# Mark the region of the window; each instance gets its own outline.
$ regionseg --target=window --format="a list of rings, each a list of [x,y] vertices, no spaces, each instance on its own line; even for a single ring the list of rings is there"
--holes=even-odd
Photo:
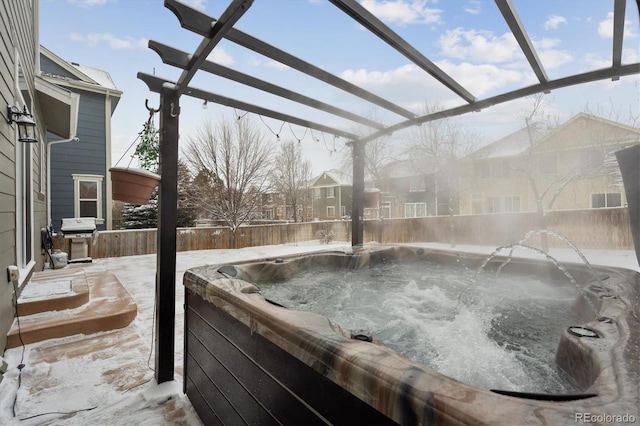
[[[508,197],[504,197],[504,211],[507,212],[520,212],[520,197],[518,196],[506,196]]]
[[[471,213],[474,214],[481,214],[483,213],[482,202],[482,194],[480,193],[473,193],[472,195],[471,208]]]
[[[321,196],[321,189],[319,188],[314,188],[313,191],[313,196],[315,199],[319,199]]]
[[[490,167],[490,163],[485,161],[480,163],[476,165],[476,177],[481,178],[488,178],[491,176]]]
[[[604,153],[602,149],[589,149],[581,152],[581,167],[586,170],[591,169],[603,165],[604,161]]]
[[[546,154],[543,154],[538,157],[538,168],[540,173],[545,174],[552,174],[557,172],[557,157],[556,153],[550,153]]]
[[[104,222],[102,215],[102,183],[103,177],[98,175],[82,175],[74,174],[72,176],[74,180],[74,217],[92,217],[96,218],[96,223],[100,224]]]
[[[381,203],[381,217],[386,218],[391,218],[391,203],[390,201],[386,201]]]
[[[346,206],[341,206],[341,216],[344,217],[346,216]]]
[[[327,198],[334,198],[335,196],[335,187],[327,187],[325,190],[326,199]]]
[[[426,217],[426,203],[405,203],[405,218]]]
[[[500,197],[487,197],[487,212],[490,213],[499,213],[501,210],[501,205],[500,201],[501,201]]]
[[[621,199],[621,193],[607,193],[605,194],[592,194],[592,208],[618,207],[622,206]]]
[[[412,177],[410,180],[409,184],[409,188],[410,192],[425,191],[426,191],[426,187],[425,180],[424,176],[418,176],[416,177]]]
[[[326,210],[328,219],[329,218],[335,218],[335,206],[327,206]]]

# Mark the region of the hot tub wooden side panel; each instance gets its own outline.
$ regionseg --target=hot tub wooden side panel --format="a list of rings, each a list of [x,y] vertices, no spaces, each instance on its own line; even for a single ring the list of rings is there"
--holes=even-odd
[[[371,425],[396,423],[321,375],[311,368],[250,329],[239,321],[187,289],[185,300],[185,386],[186,392],[202,421],[208,424],[356,424]]]

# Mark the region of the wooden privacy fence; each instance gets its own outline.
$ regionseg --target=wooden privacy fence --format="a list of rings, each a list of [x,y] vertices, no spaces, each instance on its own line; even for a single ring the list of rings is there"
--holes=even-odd
[[[520,241],[528,231],[541,229],[539,217],[535,212],[497,214],[429,217],[425,218],[370,220],[364,221],[364,241],[387,243],[434,242],[479,245],[507,245]],[[582,249],[634,249],[626,207],[607,209],[575,210],[550,212],[545,217],[545,227],[564,236]],[[242,226],[237,232],[237,248],[265,245],[294,244],[319,239],[319,235],[331,235],[335,241],[351,241],[351,221],[346,221],[315,222]],[[137,230],[99,231],[90,248],[90,255],[95,258],[114,257],[156,253],[156,229],[151,229]],[[179,228],[177,232],[177,251],[182,251],[231,248],[231,230],[227,227]],[[566,247],[565,242],[549,237],[550,247]],[[534,238],[528,243],[539,246],[539,238]]]

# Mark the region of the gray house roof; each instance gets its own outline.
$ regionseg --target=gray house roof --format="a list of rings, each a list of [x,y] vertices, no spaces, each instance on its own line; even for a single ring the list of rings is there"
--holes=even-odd
[[[527,149],[541,141],[548,133],[539,123],[533,123],[526,127],[518,130],[470,154],[465,158],[473,160],[491,159],[516,156],[525,153]]]
[[[329,179],[336,183],[332,186],[336,185],[345,186],[352,186],[352,180],[351,176],[345,173],[335,169],[331,169],[333,170],[324,171],[319,175],[311,180],[311,187],[320,187],[327,186],[327,184],[321,181]]]

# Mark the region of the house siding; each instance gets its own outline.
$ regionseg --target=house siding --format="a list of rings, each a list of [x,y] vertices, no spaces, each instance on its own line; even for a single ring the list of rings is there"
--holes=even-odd
[[[80,142],[71,142],[52,146],[51,151],[51,216],[54,229],[58,231],[63,218],[74,217],[74,185],[72,174],[86,174],[103,176],[102,187],[102,216],[105,220],[105,224],[96,225],[99,230],[106,230],[106,219],[107,193],[106,186],[107,172],[106,167],[107,161],[105,148],[106,144],[105,136],[106,132],[105,121],[105,95],[74,89],[70,89],[80,95],[77,136]]]
[[[43,134],[43,120],[35,97],[33,77],[36,71],[37,33],[37,1],[5,0],[0,3],[0,97],[3,105],[13,104],[18,96],[15,89],[15,68],[19,60],[26,87],[23,93],[38,126],[39,135]],[[0,269],[6,271],[9,266],[17,264],[16,187],[17,183],[16,172],[17,139],[15,126],[7,123],[6,108],[3,108],[0,130]],[[46,226],[46,201],[44,195],[39,192],[43,189],[40,173],[41,155],[41,142],[29,146],[32,158],[32,187],[31,198],[33,202],[33,233],[32,237],[34,268],[41,268],[43,261],[38,236],[40,228]],[[13,285],[0,285],[0,348],[4,349],[6,342],[6,336],[13,322],[14,315],[13,300]],[[29,278],[24,276],[20,280]]]

